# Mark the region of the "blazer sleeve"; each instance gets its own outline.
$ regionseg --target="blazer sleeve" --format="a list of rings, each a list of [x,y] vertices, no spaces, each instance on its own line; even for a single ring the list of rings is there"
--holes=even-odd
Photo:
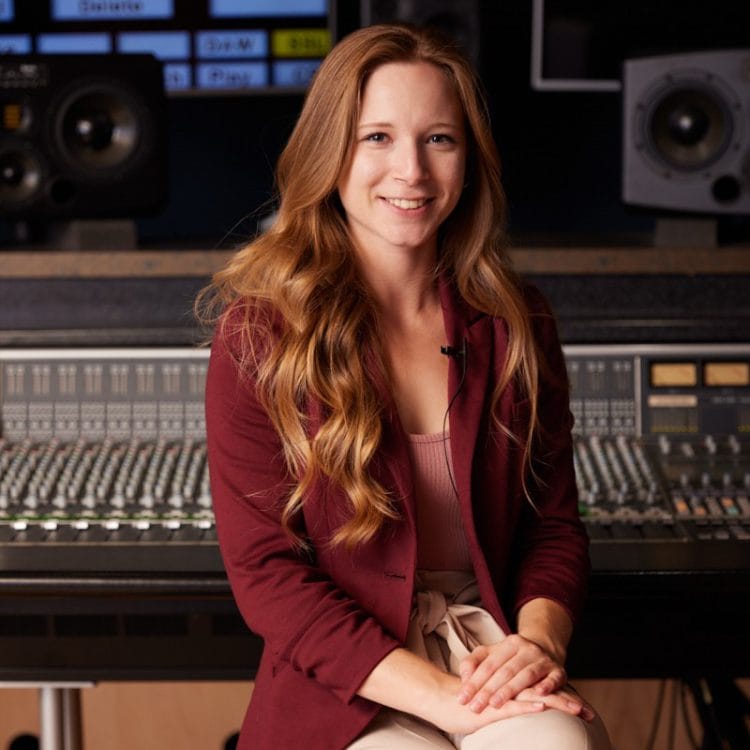
[[[522,524],[517,537],[517,564],[514,585],[513,609],[515,613],[527,601],[539,597],[555,600],[564,607],[574,622],[579,616],[583,607],[590,567],[587,534],[578,512],[578,495],[574,469],[572,435],[573,418],[569,406],[569,386],[565,362],[553,314],[546,301],[538,291],[531,287],[526,290],[534,332],[543,363],[541,367],[538,404],[539,417],[542,428],[539,441],[535,446],[534,477],[528,477],[528,485],[535,508],[523,496]]]
[[[278,434],[258,399],[254,382],[248,377],[240,377],[232,350],[232,338],[216,334],[213,342],[207,378],[206,395],[207,444],[212,497],[221,552],[235,599],[249,628],[265,639],[265,658],[272,658],[274,670],[290,667],[332,691],[345,703],[351,701],[365,678],[386,654],[401,644],[314,564],[310,556],[298,551],[281,525],[280,514],[290,486]]]

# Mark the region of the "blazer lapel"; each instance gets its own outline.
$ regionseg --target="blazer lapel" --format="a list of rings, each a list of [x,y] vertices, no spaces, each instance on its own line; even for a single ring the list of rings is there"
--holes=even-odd
[[[373,467],[376,478],[386,487],[392,484],[396,491],[396,497],[401,499],[406,519],[413,531],[416,530],[416,514],[413,479],[408,448],[408,440],[402,425],[390,386],[377,363],[374,353],[368,350],[365,355],[369,371],[382,400],[384,412],[382,440]]]
[[[470,508],[472,462],[479,430],[488,406],[488,384],[492,362],[492,321],[490,317],[474,309],[459,297],[451,282],[443,279],[440,286],[447,342],[457,353],[451,356],[449,366],[449,419],[452,453],[456,486],[461,502]]]
[[[501,501],[500,497],[473,497],[472,480],[474,456],[491,457],[493,461],[507,464],[508,454],[507,437],[492,428],[489,412],[494,384],[493,372],[498,372],[506,356],[507,340],[505,329],[489,316],[476,310],[461,299],[450,282],[444,281],[441,285],[441,297],[448,343],[461,353],[451,358],[449,370],[450,436],[455,479],[464,527],[479,585],[482,601],[506,633],[510,632],[509,624],[500,606],[486,559],[479,542],[474,517],[474,504]],[[481,428],[484,441],[490,433],[494,449],[488,453],[482,446],[476,451]],[[510,396],[510,388],[501,397],[500,410],[504,413],[504,401]],[[499,466],[501,476],[507,475],[504,466]]]

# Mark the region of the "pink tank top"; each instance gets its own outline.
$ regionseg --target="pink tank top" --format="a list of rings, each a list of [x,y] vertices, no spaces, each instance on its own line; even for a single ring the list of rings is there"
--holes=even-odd
[[[450,454],[450,437],[441,433],[427,435],[421,434],[408,435],[415,491],[417,520],[418,556],[417,567],[424,570],[441,570],[472,571],[472,566],[458,502],[451,479],[453,469]]]

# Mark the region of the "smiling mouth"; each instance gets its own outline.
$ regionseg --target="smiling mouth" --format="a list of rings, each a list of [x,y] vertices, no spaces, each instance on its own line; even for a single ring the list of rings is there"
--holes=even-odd
[[[426,198],[415,199],[385,198],[385,199],[389,204],[402,209],[412,210],[420,208],[427,204],[430,199]]]

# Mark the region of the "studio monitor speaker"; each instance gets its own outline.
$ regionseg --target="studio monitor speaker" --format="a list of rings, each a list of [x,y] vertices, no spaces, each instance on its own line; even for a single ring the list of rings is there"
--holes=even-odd
[[[625,61],[623,71],[623,200],[630,204],[681,211],[720,214],[750,214],[750,49],[738,49],[632,59]]]
[[[406,22],[421,26],[432,26],[447,36],[455,39],[475,65],[479,65],[480,25],[479,0],[361,0],[361,17],[362,25],[396,22]]]
[[[151,55],[104,55],[4,57],[0,63],[0,217],[20,219],[56,220],[83,217],[122,217],[151,213],[165,201],[167,188],[166,129],[162,65]]]

